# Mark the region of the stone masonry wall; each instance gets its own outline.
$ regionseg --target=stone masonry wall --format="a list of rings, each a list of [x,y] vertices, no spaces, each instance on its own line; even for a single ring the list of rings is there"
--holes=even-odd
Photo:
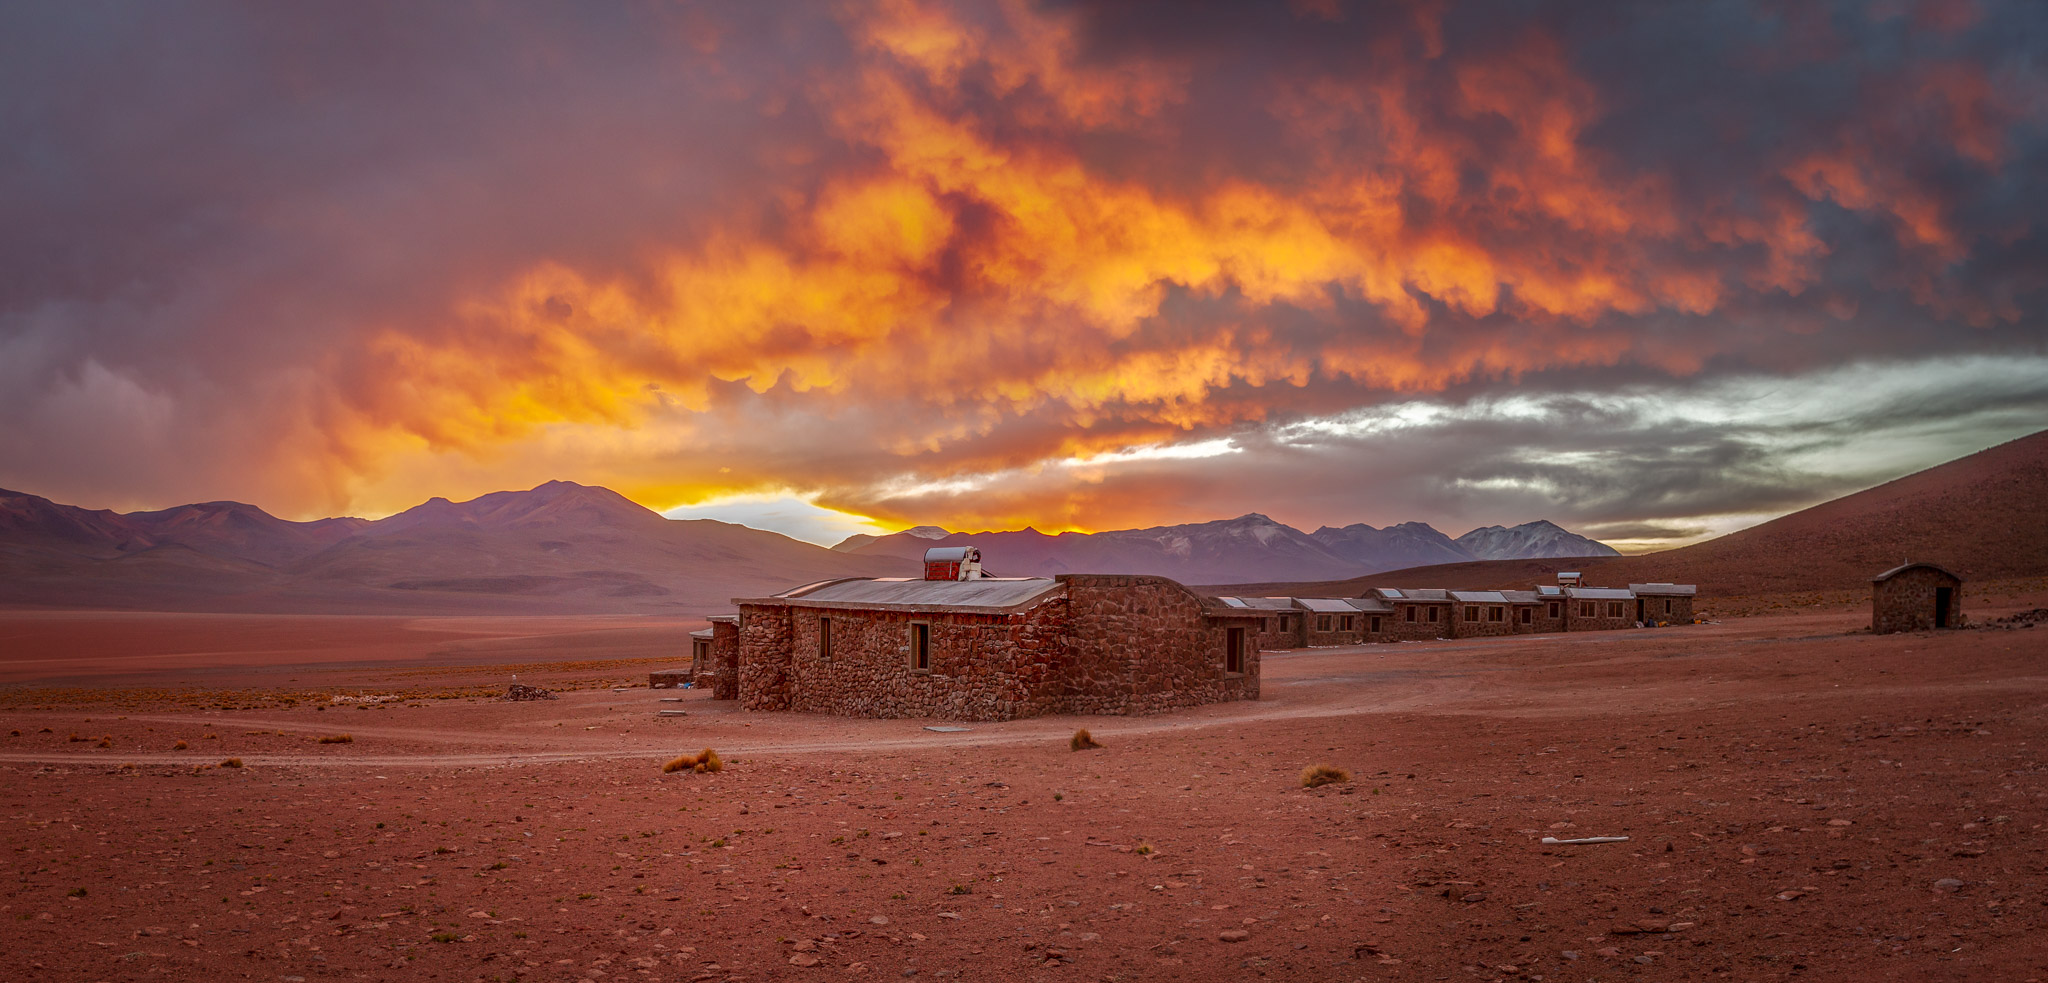
[[[1090,714],[1139,714],[1237,699],[1258,699],[1260,660],[1255,640],[1261,626],[1256,612],[1245,612],[1246,617],[1210,617],[1201,598],[1171,580],[1147,576],[1061,575],[1072,608],[1064,703],[1059,712]],[[1226,629],[1243,628],[1247,634],[1243,673],[1225,673]]]
[[[788,679],[791,660],[791,612],[787,606],[742,604],[739,619],[736,697],[740,699],[742,707],[749,710],[783,710],[789,707]]]
[[[1449,636],[1455,638],[1464,638],[1504,635],[1515,633],[1515,624],[1510,619],[1513,613],[1513,605],[1488,603],[1468,604],[1453,601],[1449,603],[1451,616]],[[1502,620],[1496,621],[1489,620],[1489,613],[1497,609]],[[1477,608],[1476,619],[1467,619],[1467,608]]]
[[[1388,635],[1395,640],[1427,640],[1449,637],[1447,602],[1406,602],[1395,602],[1395,613],[1387,623]],[[1438,620],[1434,622],[1426,620],[1430,607],[1436,607]]]
[[[1544,599],[1534,604],[1530,622],[1526,625],[1517,620],[1516,629],[1517,633],[1542,634],[1562,632],[1566,630],[1565,601]],[[1552,605],[1556,605],[1557,615],[1551,615]]]
[[[1961,603],[1962,592],[1960,581],[1937,570],[1925,567],[1916,567],[1901,572],[1885,581],[1873,584],[1873,605],[1872,630],[1876,633],[1931,630],[1935,628],[1936,588],[1952,587],[1948,616],[1948,627],[1958,628],[1964,625]]]
[[[1628,629],[1635,626],[1635,603],[1633,599],[1617,601],[1603,600],[1581,600],[1568,598],[1565,602],[1565,623],[1567,632]],[[1620,604],[1621,614],[1617,616],[1609,614],[1613,604]],[[1585,603],[1593,605],[1591,616],[1583,613]]]
[[[1650,595],[1641,598],[1644,610],[1644,622],[1651,625],[1660,622],[1671,624],[1690,624],[1694,619],[1693,596],[1664,596]]]
[[[698,672],[695,686],[711,689],[712,699],[736,699],[738,695],[739,628],[735,623],[714,620],[711,625],[713,634],[706,665]]]
[[[967,720],[1000,720],[1058,712],[1061,697],[1068,601],[1056,595],[1017,614],[989,614],[855,610],[791,606],[788,710],[876,718],[927,717]],[[929,672],[912,667],[912,623],[928,625]],[[830,620],[831,649],[823,653],[819,644],[821,618]]]

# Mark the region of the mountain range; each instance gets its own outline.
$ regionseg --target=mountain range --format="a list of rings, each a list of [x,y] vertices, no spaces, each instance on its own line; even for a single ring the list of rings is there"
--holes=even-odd
[[[1156,574],[1197,585],[1259,579],[1331,579],[1415,566],[1476,560],[1620,555],[1612,548],[1541,520],[1513,527],[1487,526],[1453,539],[1425,523],[1409,522],[1378,529],[1366,524],[1320,528],[1308,534],[1255,512],[1234,519],[1127,530],[1050,535],[1033,530],[952,534],[938,527],[924,526],[881,537],[858,535],[836,544],[834,551],[915,560],[932,546],[975,546],[989,571],[1003,576],[1043,576],[1072,572]]]
[[[1540,558],[1470,561],[1325,581],[1264,581],[1216,587],[1219,592],[1251,595],[1356,596],[1371,586],[1508,588],[1553,581],[1560,567],[1580,571],[1591,585],[1666,582],[1699,584],[1703,594],[1788,595],[1817,590],[1866,590],[1872,576],[1908,561],[1937,563],[1964,578],[1966,603],[1974,603],[1978,582],[2048,577],[2048,431],[2043,431],[1758,525],[1683,548],[1641,555],[1572,559],[1568,564]]]
[[[1046,575],[1071,571],[1159,574],[1195,584],[1258,578],[1301,580],[1350,577],[1418,562],[1456,562],[1482,557],[1611,554],[1611,549],[1545,522],[1480,529],[1454,540],[1426,525],[1326,527],[1307,534],[1258,514],[1221,521],[1090,534],[1045,535],[1032,530],[965,535],[926,525],[883,537],[855,537],[830,550],[773,533],[717,521],[668,519],[605,488],[554,480],[530,490],[498,492],[460,503],[438,497],[384,519],[334,518],[300,522],[277,518],[252,505],[217,501],[128,514],[66,506],[32,494],[0,490],[0,607],[322,613],[652,613],[695,615],[729,609],[731,597],[768,593],[811,581],[850,576],[915,576],[925,548],[938,545],[979,545],[992,572],[1004,575]]]

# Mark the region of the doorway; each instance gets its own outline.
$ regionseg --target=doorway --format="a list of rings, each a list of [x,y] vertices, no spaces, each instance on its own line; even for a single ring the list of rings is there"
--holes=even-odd
[[[1935,594],[1934,628],[1945,629],[1950,627],[1950,611],[1953,595],[1953,589],[1948,587],[1936,587]]]

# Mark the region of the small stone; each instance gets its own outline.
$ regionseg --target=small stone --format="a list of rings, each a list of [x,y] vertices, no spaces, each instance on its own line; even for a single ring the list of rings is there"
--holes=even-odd
[[[821,963],[820,957],[807,953],[798,953],[789,960],[790,964],[800,967],[815,967]]]
[[[1570,950],[1565,950],[1561,952],[1562,958],[1571,961],[1576,961],[1579,957],[1578,951]]]
[[[1221,941],[1232,943],[1247,941],[1251,934],[1243,929],[1227,929],[1220,932],[1217,938]]]
[[[1633,957],[1633,961],[1644,965],[1648,965],[1654,962],[1653,957],[1646,955],[1638,955]]]
[[[1936,881],[1933,886],[1935,890],[1943,892],[1952,893],[1959,891],[1964,885],[1963,881],[1953,878],[1943,878]]]
[[[876,915],[869,919],[869,923],[880,926],[889,924],[889,920],[886,916],[880,915]]]
[[[1621,954],[1618,948],[1611,947],[1605,947],[1595,951],[1596,955],[1607,958],[1618,958]]]
[[[1476,903],[1484,901],[1487,897],[1486,892],[1472,892],[1462,896],[1460,900],[1465,903]]]

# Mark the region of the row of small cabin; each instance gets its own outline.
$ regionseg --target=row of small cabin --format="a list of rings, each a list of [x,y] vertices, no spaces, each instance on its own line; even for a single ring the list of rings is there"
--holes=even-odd
[[[1696,586],[1654,583],[1631,585],[1626,589],[1571,585],[1539,586],[1532,590],[1462,590],[1375,588],[1356,598],[1218,597],[1227,606],[1265,613],[1266,621],[1258,642],[1262,649],[1599,630],[1691,623]]]
[[[987,576],[972,547],[929,550],[923,578],[850,578],[805,585],[766,597],[736,598],[739,614],[713,617],[711,627],[694,634],[692,671],[656,674],[655,686],[688,682],[751,710],[783,710],[869,717],[938,717],[987,721],[1060,713],[1134,714],[1258,696],[1262,649],[1543,631],[1577,631],[1692,620],[1692,587],[1641,584],[1625,591],[1570,586],[1529,591],[1373,591],[1358,599],[1215,598],[1162,577],[1101,575],[1011,578]]]

